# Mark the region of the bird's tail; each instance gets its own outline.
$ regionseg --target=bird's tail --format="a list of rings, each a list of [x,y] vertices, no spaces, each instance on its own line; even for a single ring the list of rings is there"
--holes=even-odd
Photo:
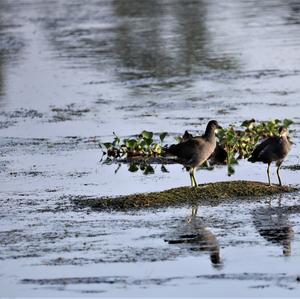
[[[174,144],[170,146],[165,148],[165,152],[168,154],[170,154],[175,155],[176,153],[176,145]]]

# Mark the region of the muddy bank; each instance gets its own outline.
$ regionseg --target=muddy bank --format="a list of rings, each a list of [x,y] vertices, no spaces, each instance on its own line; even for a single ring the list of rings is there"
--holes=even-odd
[[[86,198],[81,196],[79,197],[73,198],[73,202],[80,207],[89,207],[101,210],[119,210],[119,211],[131,209],[154,208],[185,205],[202,204],[206,204],[215,205],[221,202],[238,198],[255,199],[264,196],[268,196],[281,193],[297,191],[296,189],[288,186],[268,185],[260,182],[244,181],[232,181],[230,182],[219,182],[199,185],[199,188],[184,187],[174,188],[160,192],[156,192],[136,194],[117,197],[101,198]]]

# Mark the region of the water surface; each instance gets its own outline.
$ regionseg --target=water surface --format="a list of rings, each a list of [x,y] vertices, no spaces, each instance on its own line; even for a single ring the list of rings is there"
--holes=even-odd
[[[0,0],[0,203],[0,276],[1,296],[52,297],[82,296],[179,297],[210,296],[299,297],[298,271],[300,246],[299,193],[262,199],[254,203],[238,200],[233,204],[221,204],[215,207],[199,207],[199,215],[190,221],[191,207],[127,213],[101,213],[89,210],[77,210],[68,196],[77,195],[107,196],[160,190],[189,184],[189,178],[180,165],[167,166],[169,173],[160,172],[160,165],[154,166],[155,174],[145,176],[141,172],[129,173],[125,164],[115,173],[118,165],[102,165],[98,142],[112,139],[112,131],[124,138],[146,129],[156,132],[167,131],[172,133],[167,142],[175,142],[172,136],[188,130],[201,133],[209,119],[216,119],[224,126],[251,118],[262,120],[290,118],[295,121],[292,134],[294,145],[285,165],[299,165],[300,63],[300,4],[296,1],[216,1],[96,0],[84,1]],[[196,174],[199,182],[239,179],[266,181],[265,166],[241,161],[233,177],[228,177],[225,168],[218,167],[211,171],[201,170]],[[299,185],[299,170],[282,169],[282,176],[284,184]],[[179,240],[185,231],[190,237],[196,232],[204,236],[202,240],[187,240],[182,244],[169,244],[164,240]],[[272,168],[272,180],[276,183],[276,173]]]

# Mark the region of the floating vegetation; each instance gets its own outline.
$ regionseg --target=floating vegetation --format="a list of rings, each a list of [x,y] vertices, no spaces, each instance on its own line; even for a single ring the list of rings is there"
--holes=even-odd
[[[102,162],[107,164],[116,163],[130,163],[128,170],[134,172],[140,170],[145,174],[149,174],[154,173],[154,168],[150,165],[159,163],[164,165],[166,164],[183,163],[185,162],[170,156],[165,152],[168,145],[164,144],[165,137],[169,135],[166,131],[158,134],[148,131],[143,131],[136,137],[127,138],[122,140],[114,133],[114,138],[112,142],[108,142],[100,143],[99,145],[103,152],[103,154],[107,158]],[[210,163],[215,164],[228,165],[228,175],[234,174],[234,165],[238,163],[238,160],[249,158],[253,150],[258,142],[270,136],[279,135],[279,128],[282,126],[287,128],[294,122],[288,119],[280,120],[277,119],[263,122],[257,122],[253,119],[244,121],[239,127],[231,125],[218,131],[216,135],[218,140],[218,144],[215,152],[210,158]],[[193,135],[186,131],[183,136],[179,136],[175,137],[177,142],[181,142],[187,138],[193,138]]]
[[[236,199],[253,200],[264,196],[268,196],[280,193],[296,191],[296,189],[291,187],[274,185],[270,186],[264,183],[247,181],[232,181],[230,182],[223,182],[211,183],[204,185],[199,185],[199,188],[183,187],[175,188],[159,192],[144,193],[115,197],[104,197],[94,198],[81,196],[73,197],[73,202],[80,207],[88,207],[99,210],[124,210],[148,208],[158,208],[175,206],[202,204],[215,205],[223,201],[236,200]]]
[[[228,176],[234,173],[233,165],[238,163],[238,160],[243,159],[249,158],[257,143],[262,140],[268,137],[273,136],[279,135],[279,128],[282,126],[288,128],[293,122],[292,120],[286,119],[282,121],[277,119],[265,122],[257,122],[253,119],[244,121],[241,125],[241,127],[246,129],[236,129],[235,125],[230,125],[228,128],[222,129],[218,131],[217,136],[219,143],[225,150],[227,154]]]
[[[141,158],[145,159],[149,157],[157,157],[162,156],[163,152],[163,147],[162,145],[165,138],[168,134],[167,132],[159,133],[159,140],[156,140],[153,132],[143,130],[136,138],[127,138],[122,141],[113,131],[114,137],[112,142],[99,143],[99,145],[102,150],[104,155],[107,155],[108,161],[104,161],[109,164],[110,160],[121,158]]]

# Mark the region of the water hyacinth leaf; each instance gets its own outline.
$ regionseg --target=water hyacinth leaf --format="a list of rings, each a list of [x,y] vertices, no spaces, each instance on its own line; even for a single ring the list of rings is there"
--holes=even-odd
[[[140,139],[136,142],[138,142],[138,146],[140,146],[140,149],[144,148],[146,144],[144,139]]]
[[[117,133],[113,132],[114,137],[115,135],[114,142],[113,141],[114,145],[118,145],[119,144],[121,140],[120,139],[116,134]]]
[[[149,147],[153,142],[153,140],[151,139],[145,139],[144,141],[147,147],[148,146]]]
[[[246,120],[242,122],[241,126],[244,127],[248,127],[255,122],[255,119],[249,119],[251,120]]]
[[[119,139],[115,138],[114,139],[113,143],[112,141],[113,146],[118,146],[119,144]]]
[[[138,142],[134,139],[126,139],[125,144],[128,148],[132,149],[136,147],[137,143]]]
[[[165,173],[169,173],[169,172],[165,166],[166,165],[162,165],[161,168],[161,172]]]
[[[106,142],[102,144],[104,145],[106,149],[109,149],[113,147],[113,144],[109,142]]]
[[[123,139],[123,145],[122,143],[121,148],[123,146],[127,147],[127,145],[126,145],[129,139]]]
[[[113,131],[113,134],[115,137],[120,139],[117,134]]]
[[[144,172],[145,175],[152,174],[154,174],[155,173],[154,168],[150,165],[146,165]]]
[[[130,172],[135,172],[139,170],[138,166],[134,163],[132,165],[131,163],[128,169]]]
[[[110,165],[113,163],[113,159],[112,159],[108,157],[104,160],[103,164]]]
[[[275,121],[271,121],[267,123],[267,125],[268,129],[272,131],[276,125]]]
[[[160,133],[159,137],[161,142],[163,142],[163,141],[168,134],[167,132],[162,132],[164,133]]]
[[[153,132],[151,132],[144,130],[141,134],[141,136],[145,139],[152,139],[153,137]]]
[[[232,165],[228,165],[227,172],[228,176],[230,176],[234,174],[235,172],[234,167]]]
[[[283,121],[283,125],[286,129],[287,128],[292,124],[294,123],[292,120],[288,119],[284,119]]]
[[[232,141],[233,140],[235,136],[235,131],[234,133],[233,128],[231,128],[231,129],[227,131],[227,136],[226,136],[228,141]]]

